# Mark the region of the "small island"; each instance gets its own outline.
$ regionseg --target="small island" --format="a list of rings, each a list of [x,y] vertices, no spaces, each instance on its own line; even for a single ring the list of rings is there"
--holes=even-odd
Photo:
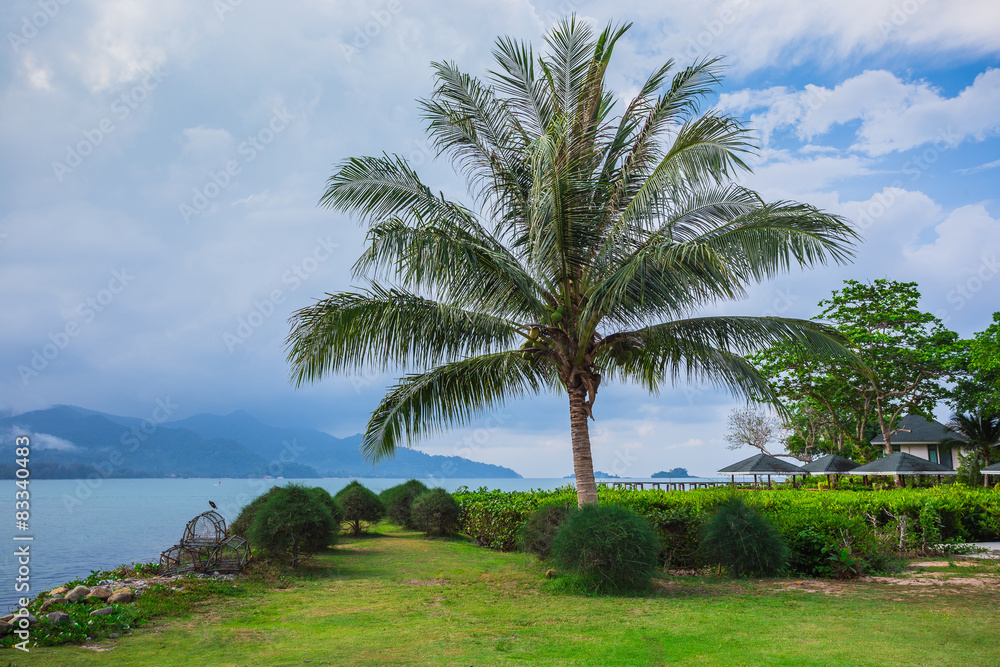
[[[654,479],[659,478],[697,478],[689,474],[686,468],[678,468],[674,468],[669,471],[660,471],[655,473],[650,477]]]
[[[620,479],[620,476],[614,475],[600,471],[594,471],[594,478],[611,479]],[[575,479],[575,474],[571,474],[563,477],[563,479]]]

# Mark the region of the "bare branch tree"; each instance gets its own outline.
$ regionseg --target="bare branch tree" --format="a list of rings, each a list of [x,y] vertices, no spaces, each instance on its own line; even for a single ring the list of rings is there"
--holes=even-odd
[[[734,409],[727,420],[728,432],[724,439],[729,443],[728,448],[734,450],[747,446],[753,447],[768,455],[780,457],[793,458],[807,462],[812,460],[808,450],[800,454],[772,453],[768,448],[769,444],[783,442],[786,429],[781,419],[759,407],[750,407],[743,409]]]

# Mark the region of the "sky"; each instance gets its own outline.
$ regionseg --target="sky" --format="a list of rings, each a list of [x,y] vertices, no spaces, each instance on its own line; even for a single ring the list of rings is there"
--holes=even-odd
[[[289,383],[283,343],[291,313],[330,293],[362,285],[349,271],[362,249],[364,230],[356,221],[316,206],[334,166],[348,157],[394,153],[407,158],[432,188],[469,202],[462,179],[428,147],[416,100],[432,92],[431,62],[447,60],[473,75],[486,76],[496,36],[507,35],[541,46],[543,34],[559,17],[574,12],[597,27],[620,21],[635,24],[616,49],[608,84],[626,100],[655,67],[672,57],[682,66],[707,56],[725,56],[726,78],[706,105],[744,119],[757,133],[760,150],[743,182],[769,199],[807,202],[848,218],[863,237],[854,264],[796,271],[754,288],[745,301],[715,305],[710,312],[809,318],[844,279],[917,281],[923,306],[964,337],[984,329],[1000,305],[1000,204],[1000,10],[994,0],[731,0],[724,2],[343,1],[179,0],[158,3],[117,0],[15,0],[0,8],[0,297],[0,411],[12,414],[63,403],[134,417],[179,417],[244,409],[269,425],[315,427],[341,437],[362,431],[392,375],[337,376],[297,390]],[[676,466],[704,476],[753,452],[726,450],[726,417],[740,402],[710,387],[679,385],[652,397],[635,386],[603,385],[591,427],[595,468],[638,478]],[[460,455],[513,468],[526,477],[564,476],[572,471],[566,398],[547,395],[513,403],[462,428],[412,444],[427,453]]]

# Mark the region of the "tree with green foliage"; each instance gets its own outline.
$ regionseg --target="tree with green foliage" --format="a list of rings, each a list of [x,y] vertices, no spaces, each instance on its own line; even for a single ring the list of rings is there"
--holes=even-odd
[[[752,357],[756,367],[770,380],[787,415],[786,424],[794,433],[786,442],[790,449],[812,446],[825,453],[844,453],[845,447],[869,457],[868,444],[875,426],[885,439],[884,454],[892,453],[891,437],[904,414],[930,415],[940,400],[949,395],[945,384],[955,379],[960,369],[962,345],[955,333],[945,328],[939,319],[918,309],[920,295],[916,284],[879,279],[867,284],[851,280],[818,305],[826,308],[819,317],[831,323],[849,341],[861,364],[850,359],[818,355],[795,345],[778,345]]]
[[[266,500],[257,510],[248,532],[248,539],[254,547],[267,553],[273,557],[288,561],[293,568],[306,558],[327,549],[336,540],[337,526],[328,506],[314,490],[295,484],[289,484],[272,493],[265,494]]]
[[[493,50],[497,65],[485,82],[446,62],[434,63],[436,89],[420,103],[433,146],[465,176],[475,204],[472,208],[433,193],[403,158],[391,155],[347,159],[330,178],[321,205],[358,216],[368,227],[367,247],[353,269],[367,289],[334,294],[295,313],[287,343],[293,381],[302,386],[332,373],[398,369],[407,372],[373,410],[361,447],[371,460],[382,460],[426,433],[461,424],[518,397],[556,390],[568,397],[574,470],[580,505],[597,501],[588,424],[600,386],[610,380],[637,382],[652,393],[677,380],[708,381],[752,399],[772,399],[771,387],[742,355],[772,345],[793,341],[808,349],[845,353],[834,331],[819,323],[775,317],[697,316],[699,308],[746,295],[748,287],[794,268],[849,261],[856,235],[842,219],[802,203],[766,200],[733,179],[750,168],[743,158],[754,151],[751,131],[734,118],[699,106],[719,82],[719,60],[702,60],[676,71],[672,60],[657,68],[625,104],[604,82],[615,46],[630,26],[608,27],[599,34],[573,16],[556,24],[546,37],[547,52],[537,57],[530,46],[504,36]]]
[[[820,316],[833,322],[856,348],[865,368],[841,367],[845,378],[857,393],[867,398],[873,409],[872,414],[883,435],[886,455],[892,453],[891,437],[900,418],[906,414],[931,415],[938,402],[949,395],[944,383],[954,380],[959,367],[961,346],[956,333],[946,329],[940,319],[917,308],[920,296],[917,284],[878,279],[867,284],[852,280],[845,281],[845,286],[819,305],[828,307]]]
[[[1000,415],[1000,311],[993,315],[993,323],[983,331],[975,334],[972,340],[966,341],[967,345],[964,356],[964,372],[953,388],[949,402],[956,413],[975,413],[979,415]]]
[[[376,494],[356,480],[353,480],[336,494],[334,498],[343,511],[343,519],[350,527],[352,535],[357,536],[361,534],[371,525],[381,520],[386,514],[385,506]]]
[[[786,449],[793,453],[835,453],[845,456],[866,448],[872,405],[871,396],[855,391],[841,371],[842,364],[828,357],[812,353],[793,343],[773,346],[750,357],[751,361],[770,382],[779,400],[777,407],[783,411],[784,426],[791,433],[785,440]]]

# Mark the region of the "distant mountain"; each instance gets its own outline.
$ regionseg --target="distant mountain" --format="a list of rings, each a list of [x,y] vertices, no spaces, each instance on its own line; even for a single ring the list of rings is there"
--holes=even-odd
[[[96,474],[103,477],[215,477],[274,476],[309,478],[325,476],[348,477],[446,477],[457,478],[520,477],[514,470],[457,457],[433,456],[403,448],[395,458],[374,468],[359,456],[360,434],[342,439],[312,429],[280,428],[264,425],[242,410],[223,416],[202,414],[178,421],[157,424],[150,420],[111,415],[73,406],[61,406],[0,418],[0,452],[13,447],[15,435],[32,434],[33,478],[78,478]],[[0,462],[0,478],[11,478],[15,472],[10,455]]]
[[[596,478],[607,479],[620,479],[620,476],[614,475],[600,471],[595,471],[594,474],[595,480]],[[571,474],[564,477],[564,479],[575,479],[575,474]]]
[[[660,471],[653,474],[650,478],[697,478],[689,474],[686,468],[675,468],[668,471]]]
[[[241,409],[224,416],[200,414],[182,420],[164,423],[163,427],[188,429],[208,438],[227,438],[239,442],[252,451],[277,465],[287,461],[299,462],[315,468],[325,475],[339,477],[415,477],[468,478],[520,478],[519,474],[506,467],[472,461],[458,456],[429,455],[419,451],[403,448],[399,450],[394,458],[374,466],[362,458],[360,452],[361,434],[338,438],[324,432],[302,428],[280,428],[263,424]]]
[[[151,421],[108,415],[70,406],[57,406],[50,409],[30,412],[0,419],[0,448],[14,447],[14,437],[26,433],[32,436],[31,464],[54,464],[37,469],[38,476],[65,477],[77,470],[83,472],[92,469],[102,477],[195,476],[227,477],[266,474],[267,460],[234,440],[222,438],[206,438],[188,429],[167,429]],[[307,474],[318,476],[316,470],[302,470]],[[0,472],[7,473],[5,466]]]

